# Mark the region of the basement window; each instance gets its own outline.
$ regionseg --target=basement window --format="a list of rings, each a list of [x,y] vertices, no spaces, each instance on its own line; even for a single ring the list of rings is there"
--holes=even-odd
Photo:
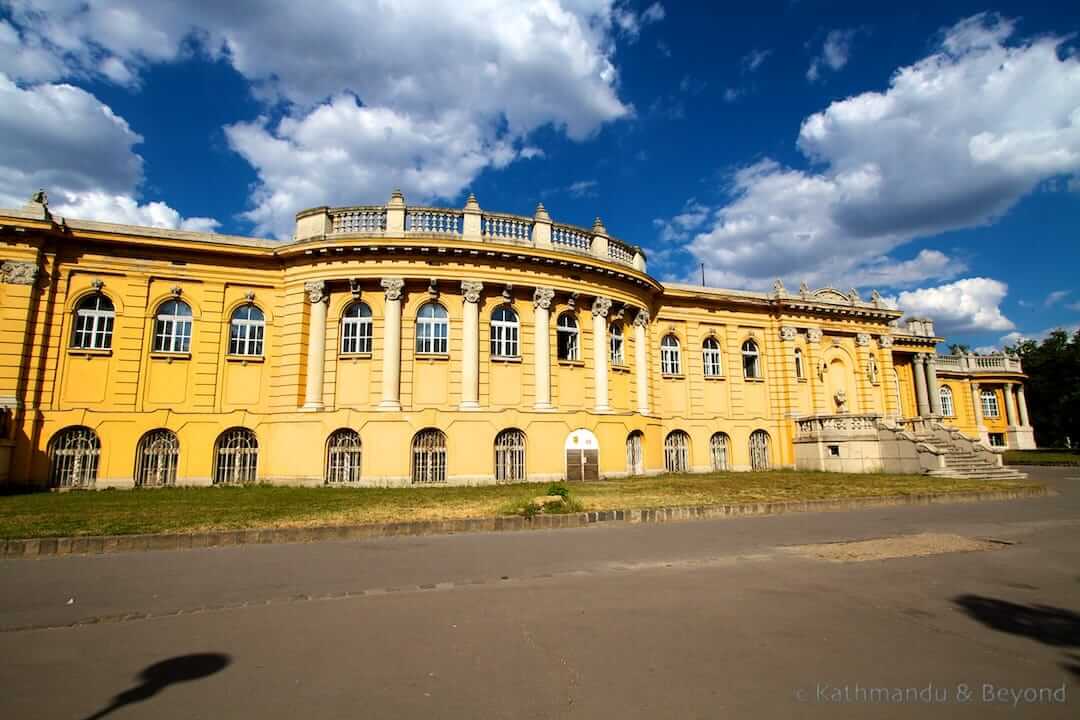
[[[829,457],[840,457],[840,445],[829,445],[828,447]]]

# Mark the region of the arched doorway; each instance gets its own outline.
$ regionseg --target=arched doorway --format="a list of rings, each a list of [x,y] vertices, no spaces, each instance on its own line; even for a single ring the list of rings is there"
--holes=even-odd
[[[599,443],[596,437],[591,431],[584,429],[576,429],[568,435],[565,445],[566,467],[566,477],[568,481],[594,481],[599,479],[598,462]]]

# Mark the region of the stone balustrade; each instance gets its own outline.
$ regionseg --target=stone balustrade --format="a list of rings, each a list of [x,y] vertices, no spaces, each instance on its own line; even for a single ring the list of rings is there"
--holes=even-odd
[[[541,204],[533,217],[483,211],[472,195],[462,210],[443,208],[406,206],[403,195],[396,192],[386,206],[358,206],[334,208],[314,208],[297,214],[296,240],[308,240],[336,236],[435,236],[483,242],[504,243],[573,252],[632,267],[646,273],[646,256],[640,248],[610,237],[598,218],[592,229],[552,222]]]
[[[938,369],[966,372],[1022,372],[1022,361],[1017,357],[1005,354],[982,355],[966,354],[953,354],[951,355],[937,355],[935,359]]]

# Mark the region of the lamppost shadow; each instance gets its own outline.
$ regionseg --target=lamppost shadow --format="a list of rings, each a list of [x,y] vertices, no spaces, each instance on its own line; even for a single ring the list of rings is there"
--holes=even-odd
[[[116,695],[108,705],[84,720],[97,720],[103,718],[122,707],[149,699],[170,685],[204,678],[219,672],[228,666],[232,661],[229,655],[218,653],[196,653],[169,658],[144,668],[137,676],[140,684]]]

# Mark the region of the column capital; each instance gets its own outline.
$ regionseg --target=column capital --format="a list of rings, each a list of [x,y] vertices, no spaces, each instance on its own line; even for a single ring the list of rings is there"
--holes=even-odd
[[[650,315],[648,309],[639,309],[634,318],[632,325],[643,328],[647,327],[650,321]]]
[[[404,285],[404,280],[400,278],[383,278],[380,282],[381,287],[384,288],[386,299],[392,301],[401,300],[402,292]]]
[[[927,366],[936,366],[936,353],[927,353],[924,358]]]
[[[880,348],[885,349],[893,347],[893,341],[891,336],[887,335],[881,335],[878,339],[878,344]]]
[[[796,339],[798,332],[796,327],[792,326],[782,326],[779,333],[781,341],[793,341]]]
[[[980,390],[981,386],[979,382],[974,382],[974,381],[970,383],[972,390],[976,392]]]
[[[317,304],[328,300],[327,283],[322,280],[304,282],[304,288],[309,300],[313,304]]]
[[[924,364],[925,360],[925,355],[922,353],[915,353],[912,359],[914,364]]]
[[[823,337],[823,331],[819,328],[813,327],[807,329],[807,338],[808,342],[815,344],[820,343]]]
[[[469,303],[478,303],[483,289],[483,283],[479,281],[462,281],[461,286],[465,301]]]
[[[611,307],[612,303],[611,299],[604,297],[596,297],[593,301],[591,307],[591,311],[594,317],[604,317],[606,318]]]
[[[547,310],[550,309],[554,296],[554,290],[550,288],[540,287],[534,289],[533,301],[535,307]]]
[[[856,345],[859,347],[869,347],[871,339],[870,334],[866,333],[858,333],[856,336]]]

